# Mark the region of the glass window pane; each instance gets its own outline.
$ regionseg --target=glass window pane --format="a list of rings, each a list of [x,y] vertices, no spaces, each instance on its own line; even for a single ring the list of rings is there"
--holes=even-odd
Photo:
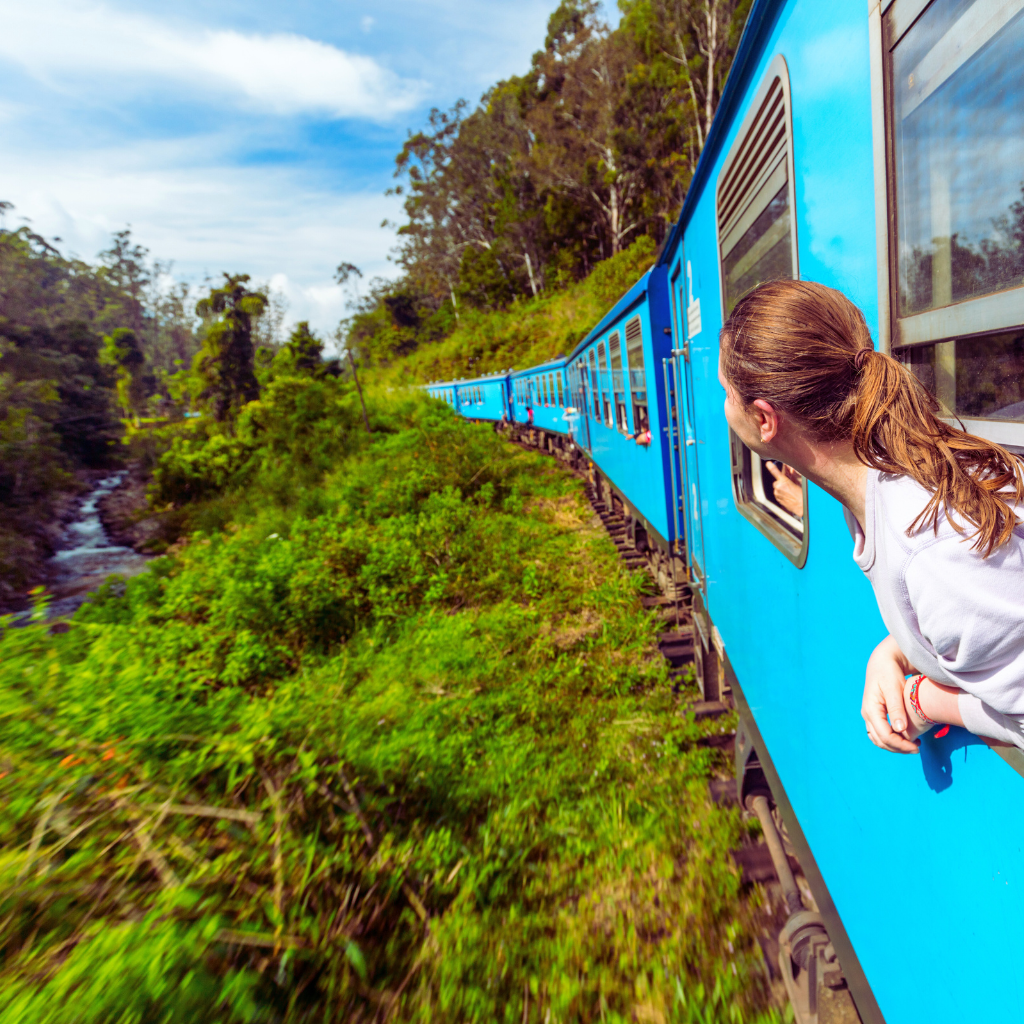
[[[938,400],[945,415],[954,410],[957,416],[970,419],[984,419],[1024,422],[1024,331],[1018,330],[897,350],[896,355]]]
[[[760,284],[768,281],[793,278],[788,182],[771,199],[763,210],[723,259],[727,316],[741,298]]]
[[[1024,77],[1021,73],[1021,56],[1024,51],[1024,3],[1019,0],[935,0],[895,47],[892,55],[899,276],[899,313],[904,316],[1024,284]]]

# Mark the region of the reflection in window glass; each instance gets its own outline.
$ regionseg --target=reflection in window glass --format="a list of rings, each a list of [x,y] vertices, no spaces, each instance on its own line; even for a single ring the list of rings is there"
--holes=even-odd
[[[1021,73],[1021,55],[1024,51],[1024,15],[1021,2],[935,0],[894,48],[892,70],[895,107],[895,141],[900,315],[908,315],[1024,283],[1024,79]]]
[[[948,415],[951,411],[963,418],[1024,422],[1024,331],[1018,330],[897,350],[895,354],[939,401],[943,412]]]
[[[793,278],[792,247],[787,182],[774,196],[760,214],[723,259],[726,296],[727,316],[741,298],[763,282]]]

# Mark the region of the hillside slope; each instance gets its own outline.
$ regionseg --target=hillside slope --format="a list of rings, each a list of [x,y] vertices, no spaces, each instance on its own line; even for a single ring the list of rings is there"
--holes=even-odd
[[[492,312],[463,307],[456,330],[441,341],[422,344],[414,352],[375,372],[387,383],[422,383],[432,380],[471,376],[511,368],[524,368],[568,353],[635,282],[655,263],[655,245],[649,237],[642,236],[623,252],[596,265],[590,276],[561,290],[542,294],[536,299],[515,302],[509,308]]]

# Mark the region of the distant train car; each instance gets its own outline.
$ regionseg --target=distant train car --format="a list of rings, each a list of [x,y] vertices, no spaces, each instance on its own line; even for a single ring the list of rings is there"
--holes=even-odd
[[[863,309],[880,347],[907,362],[969,430],[1004,443],[1024,445],[1024,243],[1021,192],[1024,170],[1024,5],[1023,0],[870,0],[756,0],[680,217],[658,262],[668,273],[676,345],[668,371],[680,397],[674,471],[683,482],[685,525],[704,682],[709,697],[728,686],[741,718],[737,767],[741,797],[768,783],[801,861],[860,1016],[865,1021],[905,1024],[1024,1020],[1024,982],[1019,924],[1024,908],[1024,823],[1020,751],[998,752],[960,728],[923,739],[920,758],[883,752],[868,742],[859,713],[867,656],[886,634],[868,581],[851,559],[852,541],[840,503],[805,481],[801,510],[781,506],[763,462],[728,431],[717,372],[720,327],[738,300],[761,281],[798,276],[840,289]]]
[[[669,415],[664,369],[672,351],[669,302],[664,267],[656,267],[644,275],[593,328],[567,358],[565,372],[573,402],[572,438],[588,454],[598,471],[595,483],[605,502],[625,516],[631,541],[643,551],[651,550],[660,584],[670,595],[685,585],[685,566],[679,558],[681,537],[670,454],[675,427]]]
[[[569,421],[567,411],[570,406],[564,373],[565,359],[561,357],[530,369],[512,372],[510,378],[512,421],[563,435],[569,435]]]
[[[435,382],[427,386],[427,391],[433,396],[446,401],[463,416],[469,419],[500,421],[508,416],[508,375],[499,373],[471,379],[443,382]]]
[[[432,383],[425,388],[431,396],[440,400],[444,401],[458,411],[458,406],[456,389],[454,383]]]

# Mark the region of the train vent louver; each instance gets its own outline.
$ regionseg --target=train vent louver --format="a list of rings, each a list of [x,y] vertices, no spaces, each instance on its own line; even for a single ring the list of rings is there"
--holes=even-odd
[[[627,346],[641,337],[641,321],[639,317],[635,317],[627,323],[625,329]]]
[[[743,214],[749,202],[787,154],[785,97],[781,79],[777,76],[772,82],[741,144],[719,182],[718,193],[718,219],[719,237],[724,238]]]

